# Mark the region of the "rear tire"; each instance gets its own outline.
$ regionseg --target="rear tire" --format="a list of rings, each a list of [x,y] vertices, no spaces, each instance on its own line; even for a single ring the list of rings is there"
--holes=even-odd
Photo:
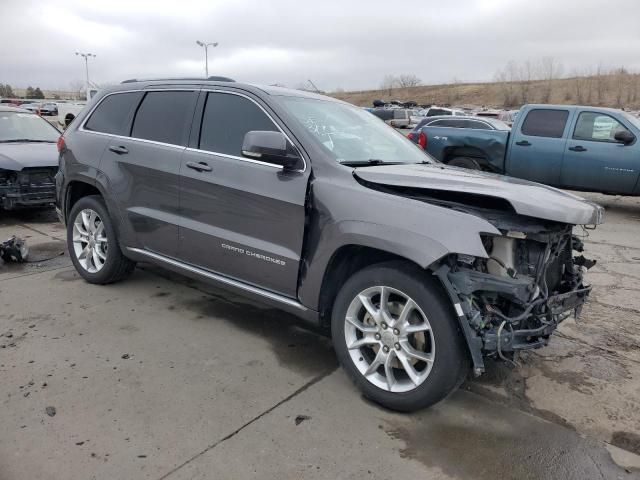
[[[94,284],[107,284],[119,281],[130,275],[135,268],[136,263],[123,255],[118,240],[111,218],[102,197],[94,195],[81,198],[71,209],[67,226],[67,242],[70,257],[78,273],[88,282]]]
[[[461,384],[469,369],[469,360],[460,330],[450,302],[434,279],[424,271],[406,262],[394,261],[368,267],[355,273],[342,287],[335,301],[332,316],[332,338],[338,360],[356,385],[367,398],[390,409],[407,412],[430,406],[442,400]],[[384,313],[379,306],[383,303],[387,304]]]
[[[471,157],[455,157],[447,163],[448,165],[458,167],[465,168],[473,170],[482,170],[482,168],[477,160]]]

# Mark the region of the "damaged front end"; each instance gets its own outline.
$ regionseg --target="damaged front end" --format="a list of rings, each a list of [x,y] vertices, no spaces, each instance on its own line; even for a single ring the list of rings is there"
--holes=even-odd
[[[596,263],[579,254],[583,251],[583,242],[572,233],[573,225],[533,219],[512,213],[495,212],[486,218],[501,231],[502,236],[490,235],[481,236],[488,258],[452,254],[442,262],[436,273],[452,298],[471,349],[476,376],[484,370],[482,356],[488,356],[514,361],[519,351],[546,346],[550,336],[561,322],[573,314],[577,318],[591,290],[583,281],[583,273]]]
[[[57,169],[56,167],[31,167],[16,171],[14,170],[0,169],[0,208],[7,210],[23,207],[33,207],[49,205],[55,201],[55,183],[54,179]]]

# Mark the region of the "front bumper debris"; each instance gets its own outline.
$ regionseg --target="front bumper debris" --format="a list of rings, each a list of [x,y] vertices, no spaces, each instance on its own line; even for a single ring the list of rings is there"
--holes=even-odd
[[[544,304],[551,320],[537,328],[529,329],[503,329],[502,331],[483,334],[483,350],[490,352],[496,351],[511,352],[540,348],[547,345],[551,334],[556,330],[560,323],[573,313],[576,318],[580,315],[583,306],[592,288],[589,286],[553,296],[546,300]]]
[[[10,177],[5,174],[0,180],[0,208],[7,210],[11,210],[17,208],[47,206],[55,202],[56,198],[56,189],[54,181],[55,169],[43,168],[41,169],[26,169],[22,171],[13,173]]]

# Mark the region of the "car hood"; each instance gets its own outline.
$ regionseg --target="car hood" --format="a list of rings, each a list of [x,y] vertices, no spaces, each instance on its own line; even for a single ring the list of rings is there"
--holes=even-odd
[[[602,224],[605,210],[595,203],[587,201],[576,195],[545,185],[505,176],[436,164],[404,164],[402,165],[385,165],[358,167],[353,171],[356,177],[370,183],[398,187],[406,187],[430,190],[456,192],[501,198],[509,202],[518,214],[575,225],[587,225]]]
[[[0,143],[0,169],[19,171],[24,168],[39,167],[53,167],[58,166],[58,155],[57,148],[55,143]]]

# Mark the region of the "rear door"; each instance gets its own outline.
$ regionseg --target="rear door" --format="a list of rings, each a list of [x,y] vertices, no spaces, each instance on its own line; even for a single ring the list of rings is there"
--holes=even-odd
[[[604,113],[584,111],[579,113],[567,144],[562,171],[562,186],[624,194],[632,193],[639,176],[640,154],[636,144],[637,140],[632,145],[625,145],[615,140],[614,135],[620,131],[629,131],[628,127],[612,116]]]
[[[134,237],[131,244],[167,256],[176,257],[178,242],[178,209],[180,160],[186,146],[198,92],[191,90],[144,91],[143,97],[133,114],[126,135],[113,136],[108,143],[100,166],[110,182],[111,196],[117,203],[124,221]]]
[[[241,93],[228,91],[211,91],[203,95],[198,107],[194,124],[198,126],[193,143],[183,157],[181,168],[182,181],[181,200],[180,258],[188,263],[292,297],[296,296],[298,273],[305,223],[305,203],[307,184],[310,168],[306,167],[303,171],[284,171],[280,166],[242,157],[241,148],[245,133],[252,130],[283,131],[259,99]]]
[[[527,112],[526,116],[516,131],[512,131],[508,152],[506,171],[508,175],[529,180],[551,185],[559,185],[561,181],[561,170],[572,112],[570,109],[556,108],[551,109],[533,108]]]

